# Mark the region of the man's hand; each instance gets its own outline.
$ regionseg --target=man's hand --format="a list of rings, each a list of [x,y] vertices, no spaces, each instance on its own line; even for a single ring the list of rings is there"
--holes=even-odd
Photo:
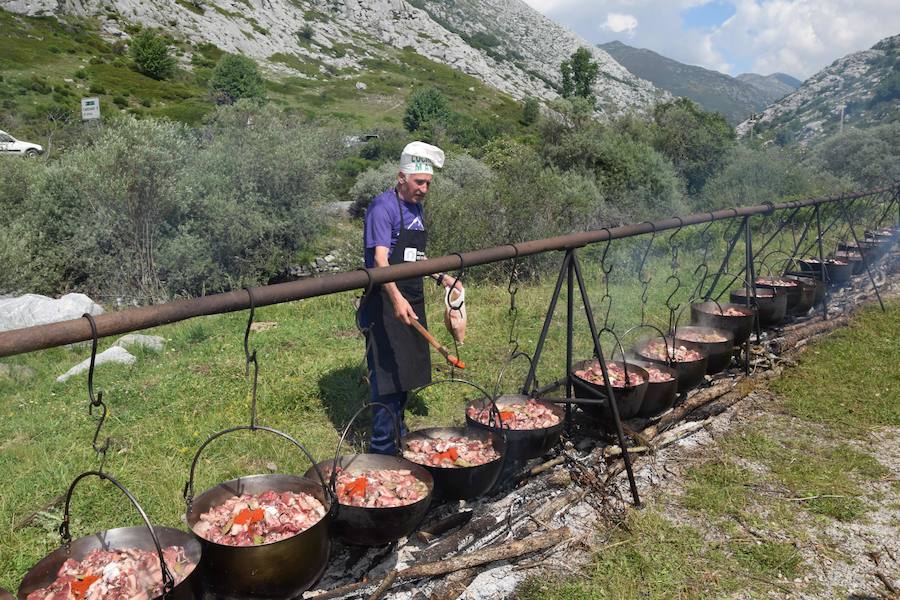
[[[392,302],[394,306],[394,316],[403,323],[408,326],[412,324],[413,321],[417,321],[418,317],[408,301],[398,293],[396,297],[392,297]]]

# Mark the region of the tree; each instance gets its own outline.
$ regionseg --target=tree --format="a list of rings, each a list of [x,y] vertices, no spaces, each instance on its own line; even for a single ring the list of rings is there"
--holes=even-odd
[[[255,62],[251,59],[242,55],[225,54],[221,57],[213,71],[209,84],[209,86],[218,104],[231,104],[240,99],[265,100],[266,96],[264,81]]]
[[[419,89],[412,93],[408,101],[403,120],[404,125],[408,131],[412,132],[421,128],[426,124],[447,124],[452,114],[449,103],[444,95],[436,87],[428,87]]]
[[[521,119],[521,123],[527,126],[533,124],[538,120],[540,113],[540,105],[538,100],[533,97],[527,97],[523,105],[523,110]]]
[[[170,55],[168,45],[164,38],[156,35],[151,31],[144,29],[133,38],[130,48],[130,52],[138,71],[152,78],[159,80],[168,78],[174,73],[176,62],[175,58]]]
[[[703,111],[697,104],[686,98],[678,98],[677,100],[657,105],[653,114],[656,127],[654,147],[671,160],[679,174],[684,178],[690,193],[695,194],[702,190],[706,181],[721,169],[727,159],[727,151],[733,147],[735,136],[732,129],[721,114]]]
[[[597,79],[599,72],[599,65],[591,59],[591,54],[587,49],[582,47],[575,51],[569,60],[561,63],[562,85],[562,95],[566,98],[577,96],[590,100],[593,105],[595,99],[593,92],[593,86]]]

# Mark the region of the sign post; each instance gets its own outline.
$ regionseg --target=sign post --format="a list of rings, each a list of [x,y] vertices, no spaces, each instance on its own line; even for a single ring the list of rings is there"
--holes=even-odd
[[[82,120],[84,121],[100,119],[100,99],[97,97],[93,97],[89,98],[81,98],[81,106]]]

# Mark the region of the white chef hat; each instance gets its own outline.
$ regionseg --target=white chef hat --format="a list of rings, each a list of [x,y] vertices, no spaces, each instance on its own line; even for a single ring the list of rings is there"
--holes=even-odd
[[[424,173],[433,174],[433,167],[442,168],[444,163],[445,156],[443,151],[438,147],[419,141],[415,141],[406,145],[402,152],[400,162],[400,171],[406,174]]]

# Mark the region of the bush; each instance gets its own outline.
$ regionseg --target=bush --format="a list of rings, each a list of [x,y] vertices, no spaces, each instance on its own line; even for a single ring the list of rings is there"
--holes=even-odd
[[[240,99],[246,99],[262,101],[266,99],[265,83],[255,62],[246,56],[240,55],[225,54],[218,61],[209,82],[209,86],[218,104],[231,104]]]
[[[169,77],[175,72],[176,60],[170,54],[167,42],[163,37],[155,35],[151,30],[143,30],[132,39],[130,52],[138,71],[154,79],[161,80]]]
[[[349,211],[351,216],[362,217],[369,204],[374,197],[395,185],[397,181],[399,154],[396,160],[384,163],[379,167],[370,169],[360,174],[351,188],[348,199],[353,202]]]
[[[810,164],[826,170],[839,177],[847,178],[855,182],[859,188],[873,188],[894,181],[900,177],[900,123],[891,123],[863,130],[848,127],[843,134],[831,136],[814,149]]]
[[[530,125],[536,122],[540,115],[540,103],[535,97],[528,97],[523,104],[523,110],[521,119],[521,123],[526,126]]]
[[[426,87],[414,91],[409,98],[403,119],[403,123],[408,131],[413,132],[428,124],[436,123],[445,125],[451,118],[452,112],[446,97],[435,87]]]

